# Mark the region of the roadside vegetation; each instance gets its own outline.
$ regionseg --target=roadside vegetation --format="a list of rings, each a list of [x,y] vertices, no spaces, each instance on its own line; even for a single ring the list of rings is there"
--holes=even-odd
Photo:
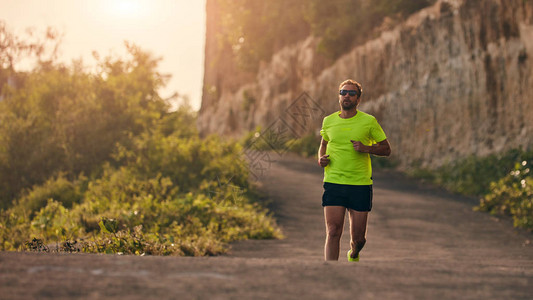
[[[495,154],[484,157],[471,156],[433,170],[419,168],[409,172],[411,176],[429,181],[456,193],[480,198],[480,204],[474,209],[488,212],[494,215],[502,215],[511,216],[515,226],[533,231],[533,178],[531,170],[533,161],[533,150],[514,149],[502,154]]]
[[[282,234],[269,213],[254,200],[257,196],[248,180],[248,168],[241,155],[242,147],[237,142],[223,140],[215,136],[200,138],[196,130],[196,114],[185,104],[172,111],[170,101],[182,98],[163,99],[158,92],[169,77],[157,71],[159,60],[135,45],[126,44],[128,57],[119,58],[94,56],[98,61],[96,71],[89,72],[80,60],[68,66],[57,63],[58,36],[49,31],[44,40],[23,39],[10,33],[2,22],[3,50],[0,54],[0,250],[51,250],[51,245],[61,251],[80,251],[92,253],[152,254],[163,255],[216,255],[226,251],[228,243],[235,240],[281,238]],[[34,59],[35,67],[29,71],[17,71],[14,63],[21,59]]]

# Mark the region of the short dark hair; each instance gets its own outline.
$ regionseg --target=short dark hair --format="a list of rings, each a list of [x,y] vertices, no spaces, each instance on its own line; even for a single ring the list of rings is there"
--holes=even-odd
[[[356,81],[351,79],[348,79],[344,81],[339,85],[339,90],[345,85],[355,85],[357,87],[358,93],[358,99],[361,95],[363,90],[361,84]]]

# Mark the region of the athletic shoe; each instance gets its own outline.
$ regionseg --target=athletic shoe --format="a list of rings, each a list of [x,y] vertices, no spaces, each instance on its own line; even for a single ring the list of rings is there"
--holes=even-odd
[[[348,261],[353,262],[358,262],[359,260],[359,255],[360,257],[359,253],[356,258],[352,258],[351,256],[352,250],[350,249],[347,254]]]

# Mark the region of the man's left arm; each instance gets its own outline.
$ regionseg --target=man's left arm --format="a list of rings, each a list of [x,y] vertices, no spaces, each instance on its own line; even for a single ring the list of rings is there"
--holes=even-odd
[[[362,153],[367,153],[379,156],[389,156],[391,153],[391,149],[390,144],[387,139],[384,140],[370,146],[365,145],[359,141],[351,141],[355,150]]]

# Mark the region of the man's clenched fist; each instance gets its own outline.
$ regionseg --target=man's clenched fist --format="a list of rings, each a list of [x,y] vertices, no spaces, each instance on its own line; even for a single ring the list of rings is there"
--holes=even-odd
[[[330,161],[329,156],[330,155],[324,155],[320,157],[318,163],[321,167],[324,167],[328,165]]]

